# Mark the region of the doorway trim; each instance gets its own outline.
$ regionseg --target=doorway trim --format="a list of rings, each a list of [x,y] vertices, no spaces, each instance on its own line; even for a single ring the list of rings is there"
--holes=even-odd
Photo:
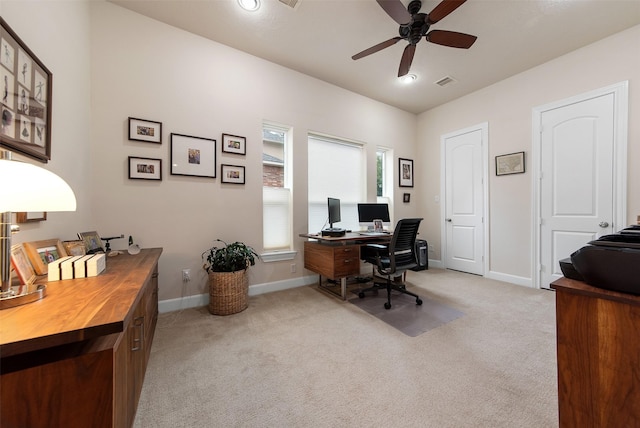
[[[483,224],[482,231],[484,236],[483,243],[483,277],[486,277],[489,271],[489,237],[488,233],[489,217],[488,194],[488,181],[489,161],[488,148],[489,144],[488,135],[488,122],[482,122],[482,123],[441,135],[441,141],[440,150],[441,158],[440,162],[441,166],[440,171],[440,193],[441,197],[439,202],[441,207],[440,212],[441,228],[441,253],[440,257],[442,266],[437,266],[446,269],[446,228],[445,224],[446,212],[446,190],[445,186],[446,178],[446,156],[445,143],[448,138],[476,131],[481,131],[481,136],[482,140],[481,144],[483,193]]]
[[[540,192],[542,135],[541,122],[542,114],[547,111],[610,94],[614,94],[614,103],[613,180],[614,228],[621,228],[626,226],[627,208],[626,198],[627,190],[627,147],[628,113],[628,81],[623,81],[618,83],[561,100],[533,108],[532,113],[532,170],[535,174],[532,174],[532,232],[533,251],[532,258],[532,284],[534,288],[542,288],[540,281],[541,277],[540,273],[541,265],[540,255],[541,249],[541,196]]]

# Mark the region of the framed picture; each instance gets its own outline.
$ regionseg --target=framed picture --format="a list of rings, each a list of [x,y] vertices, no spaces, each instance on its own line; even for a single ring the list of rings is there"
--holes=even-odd
[[[144,158],[128,156],[128,178],[131,179],[156,180],[162,180],[162,159]]]
[[[222,164],[221,169],[222,183],[245,184],[245,166],[227,165]]]
[[[197,176],[211,178],[216,178],[216,139],[211,139],[171,133],[171,174],[176,175]]]
[[[10,257],[12,266],[20,280],[21,284],[28,285],[32,284],[36,280],[36,275],[32,265],[29,261],[23,246],[19,244],[11,246],[11,255]]]
[[[399,187],[414,187],[414,179],[413,160],[399,158]]]
[[[68,256],[81,256],[86,254],[86,249],[83,240],[72,240],[70,241],[63,241],[63,245]]]
[[[519,152],[515,153],[496,156],[495,160],[496,164],[496,175],[499,176],[504,175],[524,173],[525,171],[525,163],[524,152]]]
[[[51,262],[68,255],[62,243],[59,239],[49,239],[40,241],[28,242],[24,243],[24,249],[37,275],[43,275],[48,273],[47,265]]]
[[[45,221],[47,217],[47,212],[16,212],[16,223],[27,223],[32,222]]]
[[[404,193],[403,196],[403,202],[405,203],[409,203],[410,201],[410,193]]]
[[[0,16],[0,102],[2,119],[0,131],[0,146],[12,151],[18,152],[46,164],[51,157],[51,120],[52,90],[52,74]]]
[[[86,254],[92,254],[104,252],[104,247],[102,241],[100,237],[96,231],[91,231],[89,232],[83,232],[78,234],[78,237],[84,242],[85,250]]]
[[[162,142],[162,123],[153,121],[129,117],[128,119],[129,129],[129,140],[140,141],[161,144]]]
[[[246,138],[244,137],[222,133],[222,152],[233,153],[237,154],[246,155]]]
[[[374,227],[374,231],[377,232],[383,232],[384,230],[383,225],[383,221],[379,219],[377,219],[373,221]]]

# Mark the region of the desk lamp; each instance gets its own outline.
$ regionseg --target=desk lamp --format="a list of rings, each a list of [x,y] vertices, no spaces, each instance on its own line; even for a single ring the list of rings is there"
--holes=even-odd
[[[57,211],[76,211],[76,199],[73,191],[65,181],[55,174],[45,169],[29,163],[11,160],[11,152],[0,150],[0,182],[2,186],[0,193],[0,275],[1,279],[0,302],[0,309],[21,305],[44,297],[46,288],[41,287],[37,290],[28,290],[22,294],[16,294],[11,287],[11,226],[12,212]]]

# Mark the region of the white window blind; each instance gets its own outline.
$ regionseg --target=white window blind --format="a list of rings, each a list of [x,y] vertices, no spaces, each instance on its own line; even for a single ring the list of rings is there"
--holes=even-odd
[[[362,145],[341,140],[310,134],[308,138],[308,176],[309,180],[308,189],[308,220],[310,233],[316,233],[328,226],[328,220],[327,197],[340,198],[341,206],[341,222],[335,224],[334,227],[355,230],[359,228],[357,209],[357,203],[365,200],[365,166],[364,151]]]
[[[263,187],[263,244],[266,249],[276,249],[289,248],[291,240],[290,213],[290,205],[291,193],[288,188],[267,187]]]

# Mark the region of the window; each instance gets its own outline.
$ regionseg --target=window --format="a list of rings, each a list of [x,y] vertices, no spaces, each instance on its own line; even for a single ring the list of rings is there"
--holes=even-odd
[[[308,134],[308,231],[315,234],[328,226],[328,218],[327,197],[340,198],[341,206],[341,221],[333,227],[355,230],[359,229],[357,210],[357,203],[366,200],[365,173],[365,158],[363,146],[359,144],[315,134]]]
[[[263,246],[266,251],[287,250],[292,248],[291,201],[291,182],[288,151],[289,147],[289,128],[265,123],[263,127]]]
[[[393,212],[391,205],[393,190],[393,165],[392,158],[393,158],[391,150],[379,147],[376,152],[376,199],[378,203],[386,203],[390,205],[390,213]],[[393,221],[393,215],[391,215],[392,219]]]

